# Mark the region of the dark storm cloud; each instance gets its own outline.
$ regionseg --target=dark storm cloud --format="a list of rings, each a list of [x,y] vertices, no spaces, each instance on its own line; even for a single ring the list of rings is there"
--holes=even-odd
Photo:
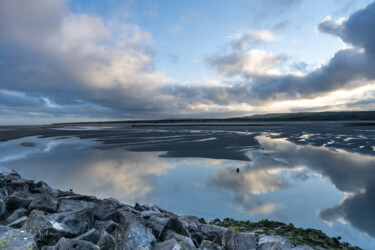
[[[375,32],[372,31],[375,25],[375,2],[370,4],[364,8],[356,12],[349,17],[349,19],[342,23],[338,22],[334,22],[330,20],[326,20],[319,24],[318,29],[322,32],[335,35],[341,38],[345,42],[351,44],[356,47],[365,49],[365,52],[375,58]]]

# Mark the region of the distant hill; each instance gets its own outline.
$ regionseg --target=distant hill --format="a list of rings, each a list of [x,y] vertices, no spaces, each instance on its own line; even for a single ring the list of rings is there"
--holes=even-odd
[[[341,112],[312,112],[290,113],[284,113],[264,114],[241,117],[226,118],[192,119],[174,119],[152,120],[120,120],[116,121],[96,122],[63,123],[59,123],[58,125],[75,124],[82,124],[105,123],[172,123],[202,123],[211,122],[209,123],[218,122],[255,122],[286,121],[368,121],[372,120],[375,121],[375,111],[345,111]]]

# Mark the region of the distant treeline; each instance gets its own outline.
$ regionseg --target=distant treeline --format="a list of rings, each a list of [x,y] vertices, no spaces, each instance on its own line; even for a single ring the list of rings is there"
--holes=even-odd
[[[342,112],[314,112],[292,113],[283,113],[269,114],[257,115],[242,117],[225,118],[191,119],[190,118],[184,119],[172,119],[150,120],[126,120],[89,122],[68,123],[64,123],[54,124],[52,125],[86,124],[119,123],[129,124],[140,123],[146,124],[151,123],[153,124],[158,123],[209,123],[232,122],[257,122],[288,121],[364,121],[375,120],[375,111],[346,111]]]

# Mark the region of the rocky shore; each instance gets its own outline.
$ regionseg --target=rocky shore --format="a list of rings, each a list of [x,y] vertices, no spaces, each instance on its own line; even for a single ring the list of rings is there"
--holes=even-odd
[[[265,220],[255,223],[247,221],[236,221],[228,218],[221,221],[217,219],[211,222],[207,222],[194,216],[180,216],[160,208],[155,205],[139,205],[131,206],[124,204],[113,198],[105,199],[99,199],[93,196],[82,195],[69,191],[63,191],[52,188],[45,183],[24,179],[14,171],[3,171],[0,176],[0,249],[95,249],[131,249],[144,250],[151,249],[155,250],[166,249],[176,250],[183,249],[205,249],[209,250],[220,249],[236,250],[247,249],[350,249],[361,249],[341,242],[339,238],[330,238],[318,230],[308,229],[299,229],[287,224]]]

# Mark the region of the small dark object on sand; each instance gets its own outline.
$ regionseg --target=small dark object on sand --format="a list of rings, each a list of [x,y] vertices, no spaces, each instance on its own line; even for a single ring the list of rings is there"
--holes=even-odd
[[[28,147],[34,147],[37,145],[35,143],[31,142],[24,142],[20,143],[21,146]]]
[[[236,168],[236,172],[239,173],[240,169],[238,168]]]

